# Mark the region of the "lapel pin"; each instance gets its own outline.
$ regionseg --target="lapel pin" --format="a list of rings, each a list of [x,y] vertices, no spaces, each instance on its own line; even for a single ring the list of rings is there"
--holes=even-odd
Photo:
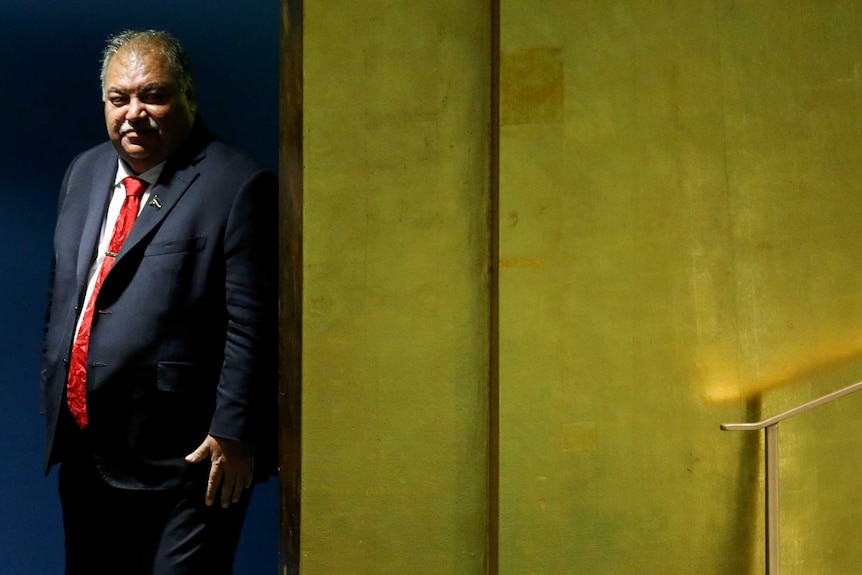
[[[162,208],[162,204],[161,204],[157,195],[155,195],[151,200],[149,204],[149,205],[154,206],[158,209],[160,210]]]

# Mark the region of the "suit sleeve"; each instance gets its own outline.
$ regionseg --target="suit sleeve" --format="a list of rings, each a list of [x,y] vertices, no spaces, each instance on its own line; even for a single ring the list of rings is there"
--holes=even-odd
[[[224,242],[225,288],[228,321],[223,364],[210,431],[213,436],[250,442],[256,445],[259,454],[272,454],[277,440],[277,421],[278,281],[278,185],[276,175],[262,170],[249,179],[236,196],[227,223]]]
[[[48,273],[47,293],[43,332],[43,343],[41,353],[40,384],[40,394],[39,407],[41,415],[45,415],[47,410],[45,396],[47,381],[48,368],[47,363],[48,332],[52,311],[53,297],[56,267],[56,256],[52,246],[52,256],[50,262]],[[79,154],[71,163],[65,174],[61,185],[57,203],[56,213],[55,217],[59,215],[62,210],[67,194],[68,184],[73,167],[80,156]]]

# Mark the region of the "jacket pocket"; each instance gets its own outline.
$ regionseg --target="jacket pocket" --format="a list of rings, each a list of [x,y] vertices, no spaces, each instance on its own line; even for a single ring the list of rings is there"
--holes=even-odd
[[[206,244],[206,237],[197,237],[191,238],[173,240],[155,243],[149,245],[144,252],[144,256],[152,256],[183,252],[197,251],[203,249]]]
[[[157,370],[157,386],[160,391],[179,393],[192,393],[196,386],[196,382],[199,376],[199,371],[196,364],[188,362],[164,361],[158,363]]]

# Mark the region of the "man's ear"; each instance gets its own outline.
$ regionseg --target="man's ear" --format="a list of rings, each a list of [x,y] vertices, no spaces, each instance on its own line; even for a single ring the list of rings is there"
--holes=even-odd
[[[193,82],[190,81],[187,87],[184,92],[184,94],[187,99],[191,111],[193,116],[195,115],[196,111],[196,106],[195,91],[194,87]]]

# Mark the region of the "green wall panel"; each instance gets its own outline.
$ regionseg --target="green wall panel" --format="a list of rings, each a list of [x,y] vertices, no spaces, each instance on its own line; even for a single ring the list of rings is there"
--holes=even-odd
[[[752,574],[763,572],[761,438],[719,431],[719,423],[760,419],[862,379],[860,185],[862,77],[858,61],[862,2],[501,0],[499,377],[500,403],[500,573],[505,575]],[[402,2],[375,0],[305,5],[304,216],[302,570],[306,574],[483,573],[489,492],[487,488],[489,301],[488,271],[490,11],[487,2]],[[809,575],[855,572],[861,546],[858,524],[862,395],[782,423],[782,566]]]
[[[487,383],[489,347],[488,220],[489,28],[487,2],[456,0],[429,2],[382,1],[306,3],[304,25],[304,234],[303,371],[302,572],[309,575],[482,573],[484,569],[487,507]]]
[[[507,575],[740,574],[763,573],[761,438],[718,431],[720,423],[765,417],[862,379],[861,233],[862,77],[859,70],[862,12],[859,2],[602,1],[502,0],[500,227],[501,274],[500,285],[500,572]],[[782,565],[793,574],[850,573],[857,569],[860,553],[858,476],[862,469],[861,398],[852,397],[782,426]]]

